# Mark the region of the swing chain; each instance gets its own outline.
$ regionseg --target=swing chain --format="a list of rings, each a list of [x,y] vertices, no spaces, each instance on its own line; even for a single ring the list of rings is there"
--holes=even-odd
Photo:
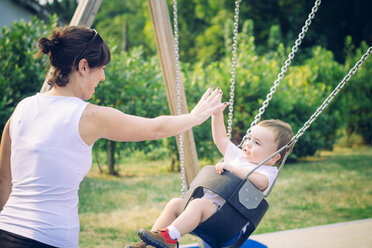
[[[297,141],[317,118],[333,99],[349,80],[351,77],[359,68],[372,52],[372,46],[370,47],[369,47],[367,51],[355,65],[348,73],[338,85],[331,93],[322,104],[304,125],[292,139],[289,143],[290,147],[294,145]]]
[[[173,0],[173,16],[174,26],[173,24],[174,32],[174,38],[175,60],[176,77],[177,99],[177,114],[180,115],[182,114],[181,90],[181,76],[179,60],[179,46],[178,25],[177,2],[177,0]],[[182,187],[181,192],[181,193],[182,198],[185,194],[187,190],[187,186],[185,170],[184,161],[184,150],[183,133],[182,133],[178,135],[179,141],[179,155],[181,174]]]
[[[287,158],[291,150],[297,141],[317,118],[327,106],[344,86],[348,81],[351,77],[359,68],[372,52],[372,45],[367,51],[349,72],[343,79],[326,99],[322,104],[303,126],[291,140],[288,144],[284,146],[277,151],[251,171],[246,177],[247,178],[252,172],[260,167],[267,161],[277,154],[286,149],[286,152],[279,168],[276,176],[270,188],[266,194],[265,197],[269,196],[277,180]]]
[[[259,121],[260,120],[262,115],[269,104],[269,101],[272,99],[273,95],[276,91],[276,89],[279,85],[282,78],[283,78],[289,67],[293,58],[294,58],[295,54],[298,50],[298,48],[302,42],[308,29],[311,24],[311,23],[314,18],[320,4],[321,4],[321,0],[316,0],[314,5],[309,15],[307,20],[306,20],[301,32],[298,36],[297,41],[296,39],[295,44],[292,48],[291,51],[288,56],[288,57],[284,63],[284,65],[281,69],[281,71],[278,75],[277,79],[274,82],[274,84],[270,90],[269,94],[266,96],[266,100],[263,103],[263,104],[259,110],[258,114],[256,115],[254,119],[242,140],[240,146],[244,143],[247,138],[247,136],[250,132],[252,127],[256,125]]]
[[[233,110],[234,102],[235,81],[236,77],[236,73],[237,51],[238,35],[239,13],[239,7],[241,0],[236,0],[235,5],[234,26],[233,35],[234,33],[233,39],[232,60],[231,69],[230,90],[229,109],[228,118],[227,135],[228,139],[231,139],[232,129]]]

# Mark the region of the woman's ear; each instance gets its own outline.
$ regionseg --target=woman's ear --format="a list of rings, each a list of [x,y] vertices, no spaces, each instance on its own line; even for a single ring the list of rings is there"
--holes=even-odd
[[[81,59],[78,64],[78,71],[84,75],[87,71],[88,71],[89,67],[88,63],[86,59]]]

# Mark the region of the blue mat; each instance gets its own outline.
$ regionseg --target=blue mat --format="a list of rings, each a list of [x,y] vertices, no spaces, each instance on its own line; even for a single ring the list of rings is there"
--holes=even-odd
[[[254,240],[248,239],[243,245],[243,246],[240,247],[242,248],[268,248],[267,246]]]

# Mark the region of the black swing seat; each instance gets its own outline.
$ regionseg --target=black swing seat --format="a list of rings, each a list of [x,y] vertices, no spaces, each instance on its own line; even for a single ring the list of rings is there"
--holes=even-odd
[[[235,248],[242,246],[261,221],[269,206],[267,202],[264,198],[264,194],[258,189],[248,180],[244,180],[233,174],[227,171],[220,175],[216,171],[215,166],[205,166],[194,179],[185,195],[182,203],[179,209],[180,214],[191,200],[197,198],[201,198],[204,194],[203,188],[208,189],[221,196],[226,202],[209,218],[191,232],[198,236],[212,248],[224,247]],[[233,243],[229,245],[224,245],[235,237],[248,222],[247,228],[243,235]]]

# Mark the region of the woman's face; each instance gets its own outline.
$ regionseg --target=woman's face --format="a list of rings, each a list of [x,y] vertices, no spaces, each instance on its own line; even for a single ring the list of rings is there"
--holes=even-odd
[[[105,79],[105,70],[104,72],[105,66],[101,66],[99,67],[91,68],[89,71],[87,79],[86,84],[84,84],[83,95],[82,99],[86,100],[90,99],[95,92],[95,88],[96,88],[100,81],[104,81]]]

